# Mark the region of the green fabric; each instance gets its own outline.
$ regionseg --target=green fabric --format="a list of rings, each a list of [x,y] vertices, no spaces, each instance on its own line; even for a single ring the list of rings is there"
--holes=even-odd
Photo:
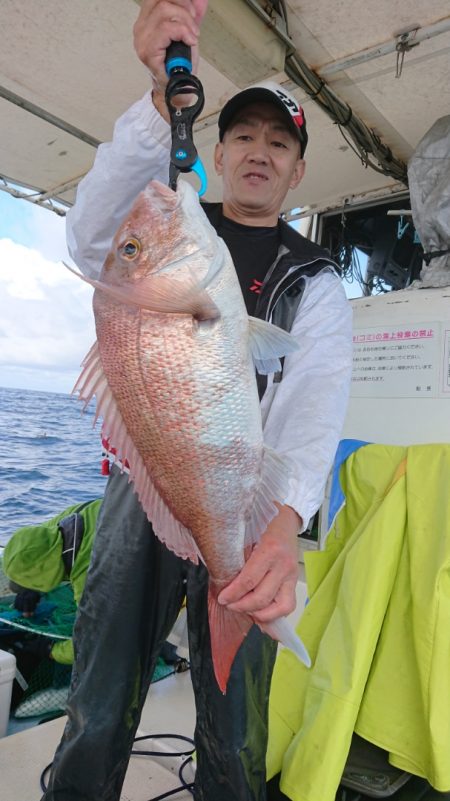
[[[69,665],[73,663],[74,659],[74,652],[73,643],[72,639],[61,642],[56,642],[53,646],[51,650],[51,657],[57,662],[63,664]]]
[[[47,593],[56,588],[66,578],[62,557],[62,539],[58,529],[58,522],[80,508],[80,503],[68,508],[48,521],[39,525],[23,527],[14,533],[6,546],[3,555],[3,569],[8,578],[24,587]],[[81,509],[80,513],[84,521],[84,535],[69,578],[75,602],[78,605],[85,584],[95,533],[97,516],[102,502],[99,498]],[[74,658],[72,639],[55,643],[50,654],[58,663],[71,664]],[[32,619],[27,619],[32,627]],[[47,600],[51,600],[48,595]]]
[[[450,524],[450,445],[437,445],[402,447],[369,445],[352,454],[340,470],[341,484],[347,500],[328,535],[325,551],[305,554],[307,581],[310,599],[297,628],[314,662],[309,672],[289,650],[280,651],[271,687],[268,762],[268,778],[281,771],[281,790],[294,801],[333,801],[343,771],[353,731],[389,752],[391,764],[426,778],[438,791],[450,790]]]
[[[57,638],[64,640],[71,636],[75,619],[76,609],[72,588],[68,582],[64,582],[46,594],[41,601],[35,614],[29,618],[21,617],[19,612],[14,609],[14,600],[15,596],[11,595],[0,598],[0,634],[5,632],[4,626],[11,627],[31,633],[43,634],[51,638]]]

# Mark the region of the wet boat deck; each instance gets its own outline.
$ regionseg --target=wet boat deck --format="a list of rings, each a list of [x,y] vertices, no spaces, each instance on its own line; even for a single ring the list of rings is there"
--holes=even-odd
[[[44,769],[52,760],[63,731],[66,720],[65,716],[0,739],[0,770],[3,801],[36,801],[41,797],[40,778]],[[194,728],[195,712],[189,673],[173,675],[152,686],[142,714],[138,735],[166,732],[192,737]],[[120,801],[146,801],[179,786],[178,771],[185,757],[155,757],[144,756],[131,758]],[[171,741],[146,740],[136,744],[136,750],[148,750],[173,751],[179,747]],[[173,796],[180,801],[192,800],[191,792],[185,791]],[[189,765],[185,771],[185,781],[192,781],[194,773]]]

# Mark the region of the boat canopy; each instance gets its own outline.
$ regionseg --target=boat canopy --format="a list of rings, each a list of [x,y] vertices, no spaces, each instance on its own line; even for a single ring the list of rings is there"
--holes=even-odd
[[[332,208],[378,194],[395,194],[405,189],[406,165],[416,147],[433,123],[450,109],[450,20],[448,0],[399,0],[340,0],[334,4],[326,0],[211,0],[202,30],[200,74],[207,101],[196,126],[195,140],[209,175],[208,200],[220,199],[220,181],[215,177],[212,158],[217,136],[217,115],[224,102],[243,86],[272,76],[295,94],[304,107],[309,135],[305,179],[286,199],[286,211],[301,208],[303,214]],[[24,193],[43,205],[56,205],[60,212],[74,201],[78,181],[90,169],[98,144],[111,138],[115,119],[150,87],[150,76],[133,51],[132,29],[139,10],[137,0],[42,0],[4,0],[0,5],[1,48],[0,53],[0,187],[11,193]]]

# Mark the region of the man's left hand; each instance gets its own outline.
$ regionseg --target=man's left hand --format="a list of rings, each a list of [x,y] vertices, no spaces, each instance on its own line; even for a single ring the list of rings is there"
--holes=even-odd
[[[298,514],[289,506],[279,506],[279,513],[270,523],[257,546],[253,550],[240,573],[218,596],[219,603],[226,605],[230,610],[249,614],[261,626],[283,616],[287,615],[296,608],[296,585],[299,573],[298,560],[298,544],[297,537],[302,521]]]

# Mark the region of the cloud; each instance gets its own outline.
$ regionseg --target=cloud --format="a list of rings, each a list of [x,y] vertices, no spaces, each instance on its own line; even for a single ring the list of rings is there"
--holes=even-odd
[[[67,373],[67,391],[70,390],[74,371],[79,370],[80,363],[95,339],[94,321],[91,305],[92,289],[68,272],[61,262],[51,260],[50,256],[68,259],[63,234],[57,238],[53,236],[45,249],[44,229],[40,228],[41,246],[46,254],[4,238],[0,240],[0,306],[2,310],[0,321],[0,375],[14,376],[20,382],[20,368],[23,368],[24,383],[14,383],[16,387],[35,388],[35,382],[30,380],[34,371],[40,371],[42,380],[46,376],[45,386],[52,391],[52,375],[58,374],[57,386],[61,387],[61,377]],[[46,230],[53,230],[54,223],[50,221]]]
[[[66,244],[65,218],[41,207],[32,205],[28,223],[28,236],[32,243],[32,247],[40,253],[46,260],[58,262],[60,260],[68,261],[69,257]]]

